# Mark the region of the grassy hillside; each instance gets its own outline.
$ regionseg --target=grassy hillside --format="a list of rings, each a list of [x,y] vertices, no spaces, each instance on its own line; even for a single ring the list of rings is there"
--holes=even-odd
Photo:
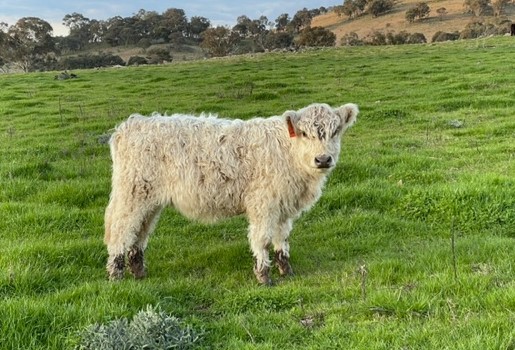
[[[430,45],[342,48],[291,54],[272,54],[150,67],[77,71],[78,79],[56,82],[50,73],[0,76],[0,283],[0,349],[70,349],[86,325],[130,317],[151,304],[204,332],[201,349],[514,349],[515,343],[515,121],[512,114],[515,97],[515,72],[512,68],[513,39],[507,37]],[[246,221],[241,217],[208,226],[188,221],[171,210],[165,212],[147,249],[148,278],[140,282],[129,278],[119,283],[108,283],[104,268],[107,255],[102,242],[103,213],[110,190],[110,158],[105,141],[110,129],[133,112],[217,112],[230,118],[274,115],[318,101],[336,105],[355,101],[362,109],[356,125],[345,134],[341,161],[331,176],[321,201],[294,225],[291,242],[295,277],[282,280],[273,288],[258,287],[252,272],[252,260],[246,237]]]
[[[375,18],[370,15],[367,15],[353,19],[349,19],[346,15],[338,16],[334,11],[314,18],[312,22],[312,26],[320,26],[328,28],[337,35],[337,45],[344,35],[353,32],[357,33],[360,39],[375,31],[393,31],[397,32],[404,31],[411,33],[423,33],[429,43],[434,34],[438,31],[450,32],[461,31],[472,21],[480,19],[481,21],[490,22],[498,21],[504,19],[513,20],[515,15],[515,4],[509,2],[506,6],[502,18],[496,18],[492,16],[488,16],[480,18],[475,17],[471,14],[466,12],[464,6],[464,0],[437,0],[425,1],[431,10],[428,18],[409,23],[405,18],[406,11],[421,1],[417,0],[402,0],[397,3],[392,11],[386,14]],[[441,17],[437,14],[437,9],[444,7],[448,13]]]

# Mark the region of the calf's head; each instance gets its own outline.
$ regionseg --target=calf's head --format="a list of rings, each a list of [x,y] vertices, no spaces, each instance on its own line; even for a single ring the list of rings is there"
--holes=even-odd
[[[340,152],[341,137],[347,128],[351,126],[356,120],[359,111],[357,105],[350,103],[337,108],[333,108],[326,104],[312,104],[304,108],[297,111],[288,111],[283,114],[288,124],[290,137],[295,138],[294,143],[296,157],[303,167],[309,171],[324,172],[328,171],[334,167],[338,160]]]

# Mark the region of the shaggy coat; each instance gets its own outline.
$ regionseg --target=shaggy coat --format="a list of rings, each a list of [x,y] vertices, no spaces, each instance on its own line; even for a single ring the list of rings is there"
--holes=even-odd
[[[113,162],[112,191],[105,215],[105,241],[109,255],[107,268],[110,279],[122,279],[127,258],[130,270],[137,279],[145,276],[143,253],[163,207],[170,205],[188,218],[209,222],[245,213],[249,223],[248,237],[255,260],[254,272],[259,282],[270,284],[269,271],[271,265],[268,250],[271,244],[275,252],[275,261],[281,275],[291,274],[288,237],[292,228],[292,220],[308,209],[319,199],[325,180],[338,161],[342,133],[357,120],[358,108],[352,103],[334,109],[326,104],[313,104],[297,111],[287,111],[281,116],[251,119],[246,121],[222,119],[212,115],[195,116],[179,114],[164,116],[155,114],[150,117],[134,115],[117,127],[110,140],[111,157]]]

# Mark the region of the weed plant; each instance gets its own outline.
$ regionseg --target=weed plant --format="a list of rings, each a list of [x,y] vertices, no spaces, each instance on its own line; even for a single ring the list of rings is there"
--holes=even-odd
[[[201,339],[201,335],[193,330],[189,327],[182,324],[181,321],[147,305],[147,309],[139,312],[135,316],[130,322],[124,318],[111,321],[107,324],[95,324],[82,331],[79,338],[79,343],[76,347],[77,350],[134,350],[138,349],[157,350],[165,350],[178,349],[185,350],[194,348],[197,342]]]
[[[387,47],[351,47],[295,53],[257,55],[148,67],[75,71],[79,78],[60,82],[52,79],[56,72],[0,75],[0,349],[63,349],[73,343],[78,333],[94,324],[107,325],[119,319],[131,319],[148,305],[158,305],[163,312],[205,332],[197,347],[207,349],[515,349],[515,121],[514,117],[515,77],[513,62],[514,40],[508,37],[436,44]],[[247,244],[245,219],[239,217],[209,226],[186,220],[171,209],[164,213],[147,249],[148,278],[138,282],[129,277],[118,283],[107,282],[105,270],[106,252],[103,243],[103,213],[110,191],[110,157],[106,141],[112,128],[133,113],[214,112],[229,118],[278,115],[289,109],[297,109],[313,102],[326,102],[334,106],[353,101],[361,107],[358,123],[345,134],[340,163],[334,171],[318,204],[296,222],[291,236],[292,262],[297,276],[280,280],[274,288],[258,287],[252,274],[252,258]]]

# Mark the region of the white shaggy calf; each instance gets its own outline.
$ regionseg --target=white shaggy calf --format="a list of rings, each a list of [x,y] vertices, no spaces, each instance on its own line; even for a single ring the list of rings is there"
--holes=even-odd
[[[292,228],[292,221],[316,202],[320,196],[325,180],[339,158],[341,137],[345,130],[357,120],[358,108],[352,103],[334,109],[326,104],[312,104],[297,111],[287,111],[281,116],[251,119],[247,121],[221,119],[211,115],[194,116],[178,114],[167,116],[154,115],[150,117],[134,115],[117,127],[110,140],[111,154],[113,162],[112,190],[105,216],[105,242],[109,254],[107,269],[110,279],[123,278],[126,254],[131,273],[138,279],[145,276],[143,252],[163,208],[170,204],[186,217],[207,222],[245,213],[249,222],[248,236],[255,261],[254,273],[260,283],[270,284],[269,272],[271,264],[268,249],[272,245],[275,252],[275,261],[281,275],[291,274],[288,237]]]

